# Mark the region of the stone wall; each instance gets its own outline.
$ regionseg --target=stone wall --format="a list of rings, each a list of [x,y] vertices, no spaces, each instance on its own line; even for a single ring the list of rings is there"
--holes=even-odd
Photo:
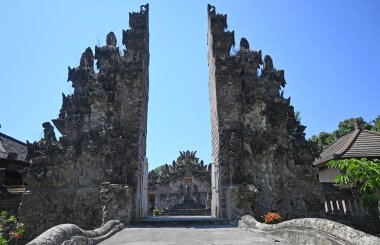
[[[297,217],[323,216],[323,196],[318,185],[316,170],[312,168],[312,162],[316,155],[316,151],[309,141],[305,139],[304,126],[297,120],[293,107],[290,103],[290,98],[284,98],[282,90],[285,86],[284,71],[275,69],[271,57],[267,54],[262,61],[262,52],[251,50],[248,41],[243,37],[240,42],[240,48],[235,54],[231,54],[231,48],[235,45],[234,32],[226,31],[227,25],[227,15],[216,14],[215,7],[208,5],[208,43],[209,49],[208,58],[210,77],[209,81],[213,160],[212,175],[213,180],[212,207],[213,216],[235,218],[243,214],[252,214],[257,217],[263,215],[266,211],[276,210],[286,219]]]
[[[20,213],[21,222],[26,223],[28,239],[34,237],[52,226],[64,223],[73,223],[85,229],[91,229],[102,224],[102,210],[99,194],[99,186],[105,182],[122,186],[128,186],[128,198],[132,203],[125,203],[127,216],[123,222],[140,217],[141,176],[145,162],[148,94],[149,80],[148,68],[149,64],[149,34],[148,5],[142,5],[140,12],[129,14],[129,29],[123,32],[123,43],[126,47],[123,53],[118,49],[116,37],[112,31],[107,35],[105,47],[95,47],[95,53],[88,47],[82,55],[79,67],[68,69],[68,81],[71,81],[75,92],[71,95],[62,95],[63,103],[57,119],[53,120],[55,127],[62,135],[58,141],[55,136],[54,128],[49,122],[43,123],[44,137],[38,142],[28,143],[28,158],[33,161],[28,173],[28,191],[23,197]],[[96,60],[96,69],[93,67]]]

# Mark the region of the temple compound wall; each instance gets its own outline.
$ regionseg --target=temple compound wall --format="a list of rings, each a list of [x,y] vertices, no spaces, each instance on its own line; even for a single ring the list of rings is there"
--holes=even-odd
[[[74,91],[71,95],[62,95],[63,103],[57,119],[52,120],[56,128],[62,135],[57,141],[54,132],[54,127],[48,122],[43,123],[44,137],[38,142],[28,143],[28,156],[33,162],[28,173],[28,187],[20,208],[20,220],[26,224],[28,240],[53,226],[64,223],[73,223],[84,229],[92,229],[99,226],[117,214],[122,223],[144,216],[144,209],[141,195],[143,188],[141,184],[148,182],[142,180],[144,169],[147,174],[146,149],[147,116],[149,83],[149,30],[148,5],[142,5],[140,12],[129,13],[129,29],[123,32],[122,44],[127,48],[121,54],[114,33],[110,32],[107,37],[105,46],[95,48],[95,54],[90,47],[82,54],[79,67],[68,69],[68,81],[71,81]],[[96,69],[93,67],[96,60]]]
[[[275,69],[271,57],[267,54],[262,61],[262,51],[252,51],[246,38],[241,38],[239,51],[235,54],[231,54],[231,47],[235,45],[234,32],[227,31],[227,15],[216,14],[215,7],[208,5],[208,43],[209,85],[212,137],[212,215],[219,217],[226,217],[232,219],[247,214],[251,214],[258,218],[268,211],[277,211],[285,219],[301,217],[316,217],[323,216],[323,196],[318,186],[317,173],[312,167],[313,160],[317,154],[310,142],[305,139],[304,126],[296,119],[293,107],[290,103],[290,98],[284,98],[282,90],[285,86],[284,71]]]
[[[152,170],[149,174],[148,178],[149,196],[150,203],[149,204],[150,209],[168,210],[189,209],[210,209],[211,193],[211,165],[206,165],[196,157],[196,152],[185,151],[180,153],[180,156],[170,165],[164,165],[158,170]]]

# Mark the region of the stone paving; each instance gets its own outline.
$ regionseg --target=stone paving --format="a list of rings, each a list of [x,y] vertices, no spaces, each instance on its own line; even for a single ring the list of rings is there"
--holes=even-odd
[[[284,239],[258,232],[245,231],[228,225],[219,225],[217,226],[204,226],[182,227],[148,228],[127,228],[121,231],[110,238],[99,244],[102,245],[119,245],[123,244],[146,245],[188,245],[192,244],[201,245],[235,245],[256,244],[265,245],[274,244],[278,245],[285,244],[292,244],[284,241]]]

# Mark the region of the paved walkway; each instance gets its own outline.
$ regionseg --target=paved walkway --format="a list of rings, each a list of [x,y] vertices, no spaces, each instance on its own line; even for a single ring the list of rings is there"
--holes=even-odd
[[[217,226],[202,226],[170,228],[127,228],[121,231],[110,238],[99,244],[102,245],[119,245],[123,244],[146,245],[203,245],[249,245],[256,244],[265,245],[274,244],[278,245],[287,244],[292,244],[286,242],[280,238],[258,232],[244,231],[240,229],[226,225],[219,225]]]

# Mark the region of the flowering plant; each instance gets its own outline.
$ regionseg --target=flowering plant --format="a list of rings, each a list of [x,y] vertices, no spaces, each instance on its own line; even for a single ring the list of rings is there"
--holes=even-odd
[[[14,239],[16,240],[22,237],[22,235],[25,231],[24,225],[22,223],[18,222],[17,218],[13,215],[12,215],[8,217],[8,213],[6,211],[2,211],[0,215],[0,245],[5,245],[9,242]]]
[[[281,220],[281,215],[280,217],[279,213],[271,212],[267,212],[269,213],[265,214],[263,218],[264,218],[264,223],[269,224],[275,224],[280,222]]]

